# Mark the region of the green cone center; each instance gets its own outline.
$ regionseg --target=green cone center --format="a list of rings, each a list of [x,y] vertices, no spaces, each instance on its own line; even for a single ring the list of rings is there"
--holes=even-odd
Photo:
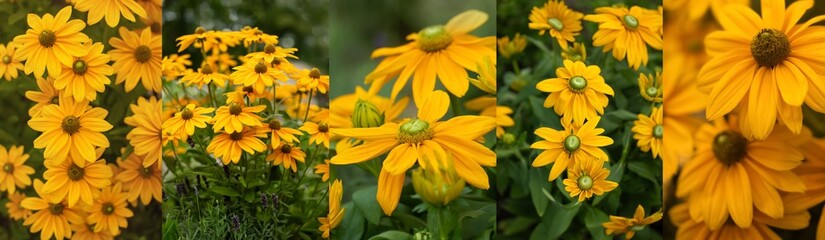
[[[648,87],[645,91],[646,95],[650,97],[657,97],[659,92],[657,87]]]
[[[443,25],[438,25],[425,28],[419,31],[417,41],[420,48],[421,49],[427,52],[436,52],[446,48],[451,44],[453,40],[452,37]]]
[[[593,180],[590,176],[584,175],[582,176],[580,176],[577,180],[577,184],[580,190],[587,190],[593,187]]]
[[[555,30],[560,31],[562,30],[564,26],[562,22],[559,19],[555,18],[549,18],[547,21],[549,25],[551,25]]]
[[[148,62],[151,58],[151,50],[148,46],[144,45],[140,45],[140,46],[136,48],[134,55],[135,59],[140,63],[144,63]]]
[[[627,14],[623,16],[623,21],[625,26],[632,29],[636,29],[639,25],[638,19],[635,17],[629,14]]]
[[[115,208],[114,208],[113,204],[109,203],[107,203],[102,206],[102,212],[106,215],[112,215],[110,214],[114,213]]]
[[[655,125],[652,130],[652,136],[658,139],[662,139],[663,137],[664,128],[663,127],[660,123],[659,125]]]
[[[68,178],[74,181],[78,181],[82,179],[84,176],[84,169],[72,163],[70,167],[68,168],[67,172]]]
[[[417,119],[412,119],[402,124],[399,128],[399,141],[403,143],[418,143],[432,138],[433,132],[430,128],[429,123],[423,120]]]
[[[77,59],[73,64],[72,68],[73,72],[77,75],[83,75],[87,72],[88,68],[88,66],[84,60],[80,59]]]
[[[39,35],[38,39],[40,43],[43,47],[49,48],[53,46],[56,41],[56,36],[54,32],[50,30],[43,30]]]
[[[567,81],[569,81],[569,85],[572,90],[579,92],[584,90],[587,86],[587,81],[584,77],[580,76],[573,76]]]
[[[4,55],[2,59],[3,64],[7,64],[11,63],[12,58],[10,58],[12,57],[8,55]]]
[[[788,37],[781,31],[776,29],[763,29],[752,39],[751,46],[751,52],[754,59],[760,66],[769,67],[773,67],[784,61],[789,55],[791,51],[791,48]]]
[[[68,116],[63,119],[61,126],[62,130],[70,135],[77,133],[80,127],[80,123],[78,118],[74,116]]]
[[[3,167],[3,171],[10,174],[14,171],[14,165],[11,163],[6,163]]]
[[[581,144],[579,137],[575,135],[568,135],[564,140],[563,145],[565,150],[569,152],[573,152],[579,149],[579,148]]]
[[[718,133],[714,138],[713,144],[712,148],[713,152],[718,160],[727,166],[730,166],[740,161],[746,156],[748,141],[741,133],[728,130]]]

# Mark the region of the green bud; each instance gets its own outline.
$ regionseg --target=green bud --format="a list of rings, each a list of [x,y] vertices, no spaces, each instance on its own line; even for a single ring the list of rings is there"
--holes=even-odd
[[[378,110],[378,108],[373,104],[367,101],[363,100],[358,100],[355,105],[354,111],[351,117],[353,127],[358,128],[363,128],[378,127],[384,124],[384,114]]]

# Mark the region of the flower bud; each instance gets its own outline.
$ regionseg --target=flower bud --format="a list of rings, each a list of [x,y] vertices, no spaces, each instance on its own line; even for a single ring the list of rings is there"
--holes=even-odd
[[[354,111],[351,117],[353,127],[358,128],[363,128],[378,127],[384,124],[384,114],[378,110],[378,108],[373,104],[367,101],[363,100],[358,100],[355,105]]]
[[[422,168],[418,168],[413,171],[412,181],[414,189],[418,195],[420,195],[423,200],[434,205],[446,205],[460,195],[465,185],[464,179],[459,178],[453,167],[440,168],[431,166],[426,169]],[[434,163],[439,161],[430,161]]]

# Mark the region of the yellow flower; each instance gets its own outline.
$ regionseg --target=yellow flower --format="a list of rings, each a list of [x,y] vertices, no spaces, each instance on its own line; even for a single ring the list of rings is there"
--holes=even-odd
[[[22,200],[28,197],[23,193],[17,192],[8,194],[8,201],[5,205],[10,218],[14,220],[19,220],[28,218],[32,214],[30,209],[27,209],[22,206]]]
[[[86,52],[82,42],[90,41],[89,37],[81,32],[87,26],[80,20],[70,20],[72,9],[71,5],[61,9],[56,15],[46,14],[42,18],[32,14],[27,14],[27,22],[30,27],[25,34],[17,36],[14,39],[19,60],[26,60],[24,70],[26,74],[34,73],[34,77],[42,77],[47,68],[50,76],[60,76],[63,66],[72,66],[73,62],[73,57],[85,56]]]
[[[193,61],[189,60],[190,54],[177,55],[179,54],[172,54],[163,57],[162,62],[162,75],[168,79],[166,80],[172,80],[183,74],[187,70],[188,66],[192,66],[192,62]]]
[[[330,126],[336,128],[348,128],[355,127],[352,122],[354,119],[357,105],[359,101],[364,101],[375,106],[378,112],[383,114],[383,122],[395,122],[407,106],[410,99],[406,97],[399,99],[396,103],[387,98],[377,95],[379,89],[378,85],[372,84],[368,92],[358,85],[354,93],[338,96],[330,101],[330,108],[331,114],[328,120]]]
[[[633,218],[627,218],[619,216],[615,216],[611,215],[609,222],[602,223],[603,226],[607,235],[620,234],[625,234],[625,239],[631,239],[635,234],[635,232],[640,231],[646,226],[661,220],[663,214],[661,210],[645,218],[645,211],[642,205],[638,205],[634,214]],[[708,239],[706,238],[690,238],[693,239]],[[745,238],[748,239],[755,239],[753,238]]]
[[[299,88],[303,88],[312,91],[317,91],[325,95],[329,89],[329,83],[330,79],[329,75],[321,75],[320,71],[316,68],[312,68],[311,70],[304,69],[300,71],[299,76],[297,80],[297,84]]]
[[[317,145],[321,144],[328,149],[329,147],[330,138],[329,127],[327,123],[323,122],[319,124],[307,121],[299,129],[306,132],[310,135],[309,142]]]
[[[595,126],[599,123],[599,118],[591,120],[587,121],[583,126],[579,127],[574,124],[564,124],[564,130],[560,131],[545,127],[538,128],[534,133],[539,137],[543,139],[531,145],[531,148],[536,149],[543,150],[532,163],[532,167],[541,167],[549,164],[554,163],[549,175],[548,181],[554,181],[564,170],[574,168],[579,161],[592,161],[597,160],[608,161],[608,155],[598,147],[610,146],[613,142],[611,138],[599,135],[605,131]]]
[[[130,104],[130,108],[134,115],[125,118],[124,121],[126,124],[135,127],[125,137],[133,147],[136,154],[144,157],[144,166],[149,166],[162,159],[162,136],[163,131],[161,118],[162,104],[153,95],[150,99],[140,98],[137,99],[137,104]]]
[[[491,94],[495,94],[497,90],[496,87],[496,81],[497,79],[496,74],[497,70],[494,62],[490,58],[486,58],[478,64],[478,74],[477,78],[469,78],[470,83],[477,87],[481,90]]]
[[[662,73],[657,71],[654,76],[653,74],[646,74],[640,73],[638,81],[639,81],[639,85],[640,95],[650,102],[661,103],[663,100]]]
[[[136,0],[138,4],[140,4],[146,12],[146,17],[144,18],[153,22],[162,22],[162,0]],[[146,24],[149,25],[151,24]]]
[[[726,221],[721,227],[715,230],[710,229],[704,222],[691,218],[690,209],[694,206],[691,202],[684,204],[679,204],[671,208],[668,215],[677,227],[676,234],[676,239],[696,239],[717,240],[740,239],[781,239],[772,228],[788,230],[800,230],[806,228],[809,224],[811,216],[807,209],[803,209],[792,212],[788,211],[784,216],[777,218],[772,218],[757,210],[754,213],[754,222],[751,227],[745,228],[740,227],[730,220]]]
[[[108,112],[102,108],[89,106],[87,101],[75,102],[67,97],[59,100],[59,105],[51,105],[43,107],[41,116],[35,117],[28,121],[28,125],[34,130],[42,133],[34,142],[34,148],[45,148],[44,155],[47,162],[62,163],[69,157],[78,165],[83,166],[88,162],[96,161],[95,147],[105,148],[109,147],[109,140],[101,133],[112,129],[112,125],[104,120]]]
[[[124,27],[120,27],[119,32],[120,38],[113,37],[108,40],[113,49],[108,52],[114,62],[112,66],[117,73],[116,83],[119,84],[125,82],[125,88],[127,92],[131,91],[137,84],[139,80],[145,89],[157,92],[161,92],[161,53],[162,51],[160,35],[153,35],[151,31],[143,31],[138,33],[130,31]]]
[[[575,62],[568,60],[564,60],[563,67],[556,68],[556,78],[552,78],[541,81],[535,86],[538,90],[550,93],[544,103],[544,107],[553,107],[556,113],[563,116],[561,121],[565,124],[571,122],[581,125],[587,120],[598,118],[602,114],[609,101],[606,95],[614,95],[614,91],[610,86],[606,84],[604,78],[600,75],[601,69],[596,65],[586,66],[584,62],[579,61]]]
[[[230,72],[231,68],[237,66],[238,62],[235,60],[234,56],[226,53],[221,53],[219,54],[212,54],[206,57],[206,61],[205,62],[211,66],[216,66],[218,72]]]
[[[266,109],[266,105],[250,106],[246,106],[242,103],[233,102],[218,108],[213,119],[214,123],[213,127],[214,133],[223,130],[228,134],[242,131],[245,126],[255,127],[262,126],[261,117],[256,114]]]
[[[335,228],[340,224],[344,217],[345,211],[346,209],[341,207],[340,205],[342,198],[343,192],[343,188],[341,180],[335,180],[333,184],[330,185],[329,190],[329,209],[327,217],[323,217],[317,218],[321,224],[319,231],[323,232],[322,238],[330,238],[330,231]]]
[[[236,85],[251,86],[257,92],[263,92],[266,87],[272,87],[273,85],[277,85],[277,79],[285,83],[288,77],[282,72],[266,63],[262,59],[257,62],[250,62],[234,68],[235,72],[231,73],[230,77]]]
[[[563,184],[565,185],[565,191],[570,192],[570,197],[574,197],[578,196],[578,202],[582,202],[596,195],[602,195],[618,187],[618,183],[607,180],[610,170],[603,168],[603,161],[596,159],[583,159],[577,162],[575,167],[568,169],[568,178],[563,180]]]
[[[27,91],[25,94],[26,98],[37,103],[29,109],[29,115],[32,117],[40,117],[42,109],[46,106],[53,105],[58,103],[59,92],[54,86],[54,79],[50,77],[45,79],[43,78],[36,78],[36,82],[41,92],[33,91]]]
[[[161,203],[162,192],[161,173],[161,161],[157,161],[152,165],[144,168],[143,164],[144,160],[134,154],[130,154],[124,161],[117,161],[121,171],[114,178],[123,184],[123,188],[127,195],[127,200],[135,206],[138,201],[138,197],[143,205],[149,205],[152,199]]]
[[[380,48],[372,52],[371,58],[385,57],[379,64],[366,78],[366,84],[377,80],[382,81],[398,76],[397,80],[393,86],[390,99],[394,100],[412,76],[412,91],[414,102],[418,105],[423,104],[424,98],[432,92],[435,86],[437,77],[447,90],[457,97],[461,97],[467,92],[469,85],[467,70],[478,72],[476,60],[488,58],[495,59],[496,49],[496,40],[494,36],[479,38],[469,33],[484,24],[488,18],[488,14],[475,10],[468,10],[455,16],[445,25],[435,25],[424,28],[419,32],[408,35],[407,39],[412,41],[399,47],[385,48]]]
[[[451,154],[454,166],[458,175],[468,183],[478,188],[489,189],[489,180],[482,166],[494,167],[496,164],[495,153],[481,144],[474,141],[495,127],[495,119],[490,117],[476,116],[458,116],[445,121],[439,121],[446,113],[450,104],[450,99],[444,91],[436,90],[428,96],[418,108],[417,118],[409,119],[400,124],[387,121],[382,127],[368,128],[333,129],[335,135],[363,140],[363,144],[340,152],[330,160],[332,164],[343,165],[364,162],[385,153],[390,152],[383,164],[378,182],[378,194],[377,199],[385,214],[390,215],[396,207],[404,184],[405,172],[420,161],[431,161],[436,158],[430,156],[442,156],[438,159],[446,159],[446,154]]]
[[[643,152],[648,152],[652,150],[653,158],[659,157],[665,147],[663,144],[663,134],[665,129],[663,125],[663,109],[656,107],[652,108],[650,116],[638,114],[638,120],[634,121],[634,125],[631,130],[634,132],[633,138],[639,141],[637,144]]]
[[[178,48],[177,52],[181,52],[190,46],[194,46],[196,48],[203,48],[203,52],[209,52],[212,48],[218,44],[217,36],[213,30],[206,31],[203,27],[198,26],[193,34],[184,35],[176,39]]]
[[[731,5],[725,9],[718,19],[724,30],[711,33],[706,37],[706,49],[711,58],[698,73],[698,85],[700,90],[710,94],[706,112],[706,118],[713,121],[738,108],[740,113],[740,125],[745,138],[759,140],[766,139],[778,119],[792,131],[798,135],[802,127],[802,119],[801,106],[803,102],[816,111],[825,112],[825,84],[819,76],[825,75],[825,70],[820,67],[825,58],[819,51],[825,38],[820,28],[807,28],[812,24],[821,20],[825,15],[818,16],[803,24],[797,24],[798,20],[814,4],[811,0],[795,1],[786,11],[785,1],[777,0],[761,0],[762,18],[746,6]]]
[[[223,132],[216,135],[211,141],[207,147],[207,152],[214,154],[216,158],[221,158],[223,164],[227,165],[230,163],[238,163],[244,150],[251,155],[257,152],[263,152],[267,149],[265,143],[258,138],[266,137],[267,130],[264,128],[242,127],[241,129],[233,133]]]
[[[686,15],[690,18],[687,19],[695,21],[706,15],[704,14],[710,9],[713,13],[721,12],[724,7],[729,4],[738,4],[746,6],[750,4],[750,0],[670,0],[663,6],[668,10],[674,13],[678,13]],[[671,53],[669,49],[667,53]]]
[[[575,42],[572,47],[568,47],[562,51],[561,52],[561,57],[565,60],[569,60],[574,62],[579,61],[585,62],[587,55],[587,53],[583,43]]]
[[[550,36],[556,39],[559,44],[563,49],[567,48],[567,42],[575,42],[575,36],[578,36],[580,31],[582,30],[581,21],[583,14],[570,9],[565,5],[564,1],[554,0],[548,0],[543,7],[533,7],[529,17],[530,22],[528,26],[530,29],[539,30],[539,35],[544,35],[545,31],[549,32]]]
[[[17,60],[15,55],[16,47],[12,42],[7,45],[0,44],[0,72],[7,81],[10,81],[17,78],[19,73],[18,72],[19,70],[23,70],[23,65],[18,58]]]
[[[806,187],[798,176],[790,170],[802,164],[803,156],[798,147],[809,139],[811,135],[803,136],[795,136],[786,127],[778,128],[762,141],[748,141],[735,123],[736,118],[726,120],[717,120],[702,126],[696,134],[696,154],[683,168],[678,180],[677,197],[690,197],[690,201],[696,203],[691,205],[691,215],[703,222],[712,230],[720,229],[730,217],[736,225],[742,228],[751,227],[755,208],[773,218],[782,218],[784,208],[779,192],[803,192]]]
[[[520,53],[526,48],[527,40],[525,36],[519,33],[516,33],[512,40],[507,36],[502,37],[497,40],[498,46],[498,50],[501,55],[507,59],[510,59],[511,57]]]
[[[92,205],[85,210],[89,213],[88,219],[90,224],[94,224],[94,231],[97,232],[106,231],[115,236],[120,235],[120,228],[125,228],[129,225],[126,220],[134,215],[132,211],[127,207],[126,196],[124,196],[122,189],[122,184],[119,182],[102,190],[100,194]]]
[[[272,119],[266,126],[266,130],[271,133],[271,146],[274,148],[281,146],[281,140],[283,140],[287,143],[299,142],[299,139],[295,136],[297,135],[299,136],[304,134],[302,132],[293,128],[286,127],[282,126],[281,122],[276,119]]]
[[[47,169],[42,175],[46,181],[43,187],[43,193],[50,194],[53,198],[51,202],[54,203],[65,200],[67,201],[69,207],[74,207],[78,203],[89,205],[93,204],[93,200],[100,193],[100,189],[110,185],[113,173],[104,160],[102,159],[92,163],[88,163],[84,166],[79,166],[71,161],[65,161],[61,163],[55,163],[48,161],[43,162]],[[101,155],[103,150],[99,148],[97,155]]]
[[[447,159],[434,159],[428,162],[437,163],[443,163],[438,165],[430,165],[425,167],[420,167],[412,171],[412,182],[415,192],[425,201],[430,204],[442,206],[448,204],[459,196],[465,187],[465,183],[463,179],[459,178],[453,166],[446,166],[443,164],[451,164],[452,161],[449,156],[443,156]]]
[[[496,134],[497,138],[501,138],[505,132],[504,127],[510,127],[514,126],[515,122],[508,114],[512,114],[513,110],[506,106],[496,106],[497,97],[490,97],[482,96],[465,102],[465,106],[468,110],[479,111],[479,116],[487,116],[496,118]]]
[[[622,6],[616,7],[600,7],[595,10],[595,14],[585,16],[584,20],[599,23],[599,29],[593,36],[593,45],[597,47],[603,47],[602,51],[605,52],[612,50],[612,54],[615,59],[622,61],[627,57],[628,65],[636,71],[641,66],[647,64],[649,56],[646,44],[655,49],[661,50],[663,41],[662,36],[659,31],[662,25],[663,18],[658,11],[642,8],[637,6],[633,6],[629,9]]]
[[[87,42],[82,46],[87,53],[73,58],[73,64],[68,66],[63,66],[63,70],[59,77],[55,78],[54,87],[58,90],[60,90],[61,96],[72,97],[76,101],[86,100],[91,101],[95,100],[98,92],[102,93],[105,89],[105,85],[112,83],[108,77],[114,72],[108,64],[110,57],[102,53],[104,46],[100,43],[95,43]]]
[[[247,55],[251,61],[257,62],[257,61],[262,59],[266,63],[273,63],[276,59],[279,61],[284,61],[286,57],[295,59],[299,58],[293,54],[299,49],[295,48],[284,48],[280,47],[275,44],[270,43],[265,45],[262,52],[254,52]]]
[[[181,131],[188,136],[193,135],[196,127],[199,128],[205,128],[208,122],[212,121],[212,117],[205,115],[213,112],[215,108],[208,108],[198,107],[194,104],[187,104],[180,112],[176,112],[172,118],[168,119],[164,122],[162,127],[164,131],[174,133]]]
[[[266,158],[267,161],[271,161],[273,165],[281,165],[283,162],[283,167],[286,169],[290,169],[294,172],[297,172],[297,165],[296,161],[304,162],[306,157],[306,153],[301,150],[299,146],[293,146],[287,142],[283,142],[281,145],[273,148],[272,151]]]
[[[113,240],[114,236],[110,232],[106,231],[94,232],[94,225],[88,221],[88,213],[84,212],[79,212],[82,222],[70,222],[71,230],[73,233],[71,240]]]
[[[121,16],[122,16],[132,22],[136,22],[135,15],[146,19],[147,14],[143,7],[133,0],[76,0],[75,7],[78,10],[82,12],[88,12],[88,25],[94,25],[104,18],[108,26],[113,28],[118,25]]]
[[[273,44],[278,44],[279,40],[278,41],[278,36],[274,35],[270,35],[260,31],[258,27],[253,28],[249,26],[246,26],[240,30],[238,34],[243,39],[244,47],[248,47],[249,45],[254,43]]]
[[[52,235],[56,239],[62,239],[71,237],[72,233],[70,230],[70,223],[76,223],[85,221],[81,218],[82,210],[67,206],[66,201],[59,201],[53,203],[51,196],[42,192],[43,184],[41,180],[35,179],[33,185],[39,197],[28,197],[21,202],[22,207],[36,212],[24,220],[23,225],[27,226],[31,225],[30,231],[33,233],[40,230],[40,239],[51,239]]]
[[[667,106],[665,111],[663,111],[663,122],[668,122],[664,127],[664,132],[668,133],[669,138],[663,138],[663,146],[668,146],[660,152],[663,163],[663,179],[666,189],[682,163],[690,159],[694,152],[694,134],[699,127],[704,121],[701,117],[697,117],[697,113],[704,110],[706,104],[707,96],[699,91],[696,86],[695,78],[691,78],[682,74],[677,75],[676,71],[670,69],[679,69],[682,63],[667,60],[664,68],[669,70],[663,74],[663,92],[667,92],[668,96],[663,98],[663,106]]]
[[[805,212],[810,208],[820,204],[825,200],[825,195],[821,193],[825,192],[825,182],[819,180],[825,177],[825,139],[820,138],[809,141],[802,146],[801,150],[805,158],[802,164],[793,170],[804,182],[806,189],[805,193],[792,193],[783,196],[784,205],[786,209],[786,217],[789,211],[794,212],[800,211]],[[825,214],[821,214],[817,228],[817,239],[822,239],[825,235],[825,222],[822,221],[825,219]]]
[[[313,168],[315,168],[315,172],[314,173],[322,175],[322,181],[324,182],[328,181],[328,180],[330,176],[330,163],[329,165],[330,160],[325,158],[324,163],[318,164]]]
[[[212,66],[210,64],[204,63],[201,67],[197,72],[190,72],[184,73],[182,79],[181,77],[181,82],[185,83],[188,86],[195,84],[200,88],[205,84],[207,85],[214,82],[216,86],[223,87],[226,85],[226,80],[230,78],[229,76],[213,70]]]
[[[25,163],[29,159],[29,155],[24,153],[23,146],[12,146],[7,150],[4,146],[0,146],[0,167],[3,167],[0,171],[0,191],[5,191],[10,194],[14,194],[16,190],[16,187],[23,188],[32,184],[29,176],[35,173],[34,169]]]

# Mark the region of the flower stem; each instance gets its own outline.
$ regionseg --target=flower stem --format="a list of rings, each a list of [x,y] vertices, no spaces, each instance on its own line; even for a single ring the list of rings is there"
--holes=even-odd
[[[311,105],[311,103],[313,95],[313,90],[309,90],[309,94],[308,99],[305,116],[304,115],[303,122],[306,122],[308,117]]]

